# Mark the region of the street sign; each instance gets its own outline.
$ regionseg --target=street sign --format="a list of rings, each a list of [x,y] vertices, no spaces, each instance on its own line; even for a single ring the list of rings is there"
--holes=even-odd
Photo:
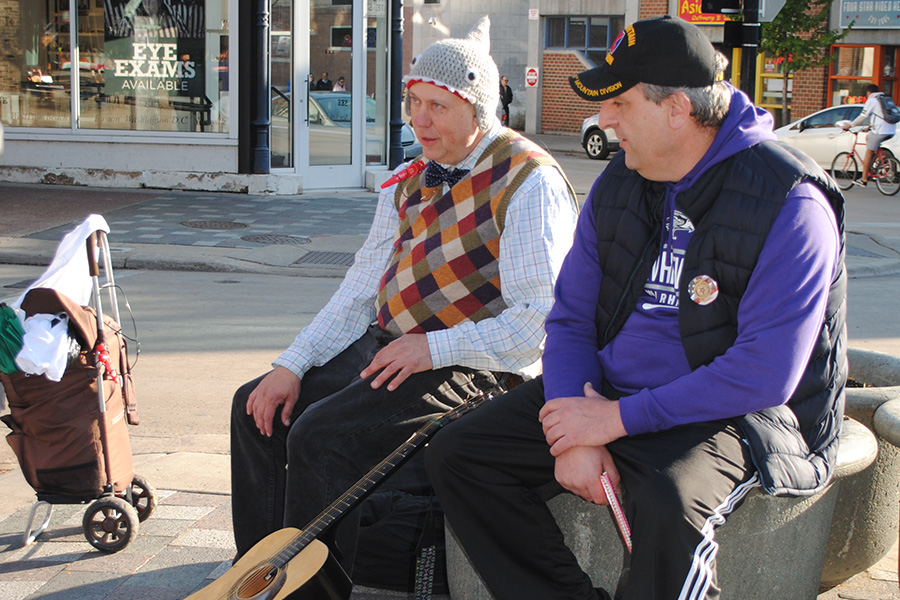
[[[771,22],[786,3],[786,0],[760,0],[759,17],[759,22]]]
[[[538,72],[537,68],[533,67],[527,67],[525,77],[527,87],[536,87],[538,82]]]

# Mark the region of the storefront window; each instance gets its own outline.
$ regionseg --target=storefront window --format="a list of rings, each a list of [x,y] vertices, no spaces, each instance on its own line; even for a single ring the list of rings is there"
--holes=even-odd
[[[832,63],[832,75],[840,77],[861,77],[870,78],[873,76],[875,47],[836,46],[834,50],[835,57]]]
[[[39,3],[26,0],[19,0],[7,8],[0,19],[0,29],[6,47],[0,58],[0,120],[7,126],[67,128],[71,126],[70,100],[70,25],[69,0],[53,0]]]
[[[875,74],[876,48],[872,46],[834,46],[833,51],[834,56],[831,72],[831,106],[864,102],[866,98],[865,88],[874,81]]]
[[[39,3],[32,0],[7,0],[18,12],[18,19],[7,17],[7,36],[20,45],[21,53],[5,53],[0,60],[0,117],[5,125],[27,127],[72,127],[72,113],[79,129],[153,131],[228,132],[228,0],[51,0]]]

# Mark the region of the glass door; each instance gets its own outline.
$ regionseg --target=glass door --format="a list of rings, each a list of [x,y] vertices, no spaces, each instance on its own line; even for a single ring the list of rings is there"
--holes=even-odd
[[[271,86],[270,95],[271,99],[270,152],[272,169],[293,168],[297,167],[293,128],[295,121],[293,95],[294,47],[293,34],[293,8],[294,0],[271,0],[270,10],[271,26],[270,40]],[[301,98],[305,101],[305,89],[301,86]]]
[[[366,43],[362,36],[362,22],[354,24],[354,15],[361,5],[361,0],[333,0],[329,3],[292,0],[272,0],[272,136],[272,168],[289,168],[303,175],[305,189],[360,187],[364,185],[366,111],[374,112],[374,105],[370,108],[366,97],[365,70],[360,59]],[[309,32],[301,36],[296,32]]]

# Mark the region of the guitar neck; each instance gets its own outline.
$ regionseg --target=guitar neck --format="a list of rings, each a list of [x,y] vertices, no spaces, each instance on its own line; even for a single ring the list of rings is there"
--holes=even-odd
[[[329,527],[344,513],[362,500],[377,487],[386,476],[401,465],[443,425],[443,420],[437,419],[431,421],[416,432],[404,443],[379,463],[323,511],[311,522],[304,528],[304,533],[309,532],[313,538]]]
[[[296,538],[274,557],[273,564],[286,564],[336,521],[348,510],[365,498],[388,474],[401,465],[426,441],[447,422],[472,409],[488,397],[481,396],[451,411],[431,420],[418,430],[404,443],[374,467],[308,524]]]

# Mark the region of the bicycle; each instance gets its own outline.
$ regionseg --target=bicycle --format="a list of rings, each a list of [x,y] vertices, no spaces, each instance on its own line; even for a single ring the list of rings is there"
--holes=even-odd
[[[857,150],[857,146],[865,146],[864,142],[858,142],[858,134],[869,127],[855,127],[848,130],[854,135],[854,141],[850,151],[841,152],[837,154],[832,163],[830,172],[838,187],[842,190],[850,189],[861,175],[859,164],[864,164],[864,160]],[[889,196],[897,194],[900,189],[900,162],[889,152],[880,146],[875,152],[872,168],[868,176],[868,180],[874,180],[877,188],[883,194]]]

